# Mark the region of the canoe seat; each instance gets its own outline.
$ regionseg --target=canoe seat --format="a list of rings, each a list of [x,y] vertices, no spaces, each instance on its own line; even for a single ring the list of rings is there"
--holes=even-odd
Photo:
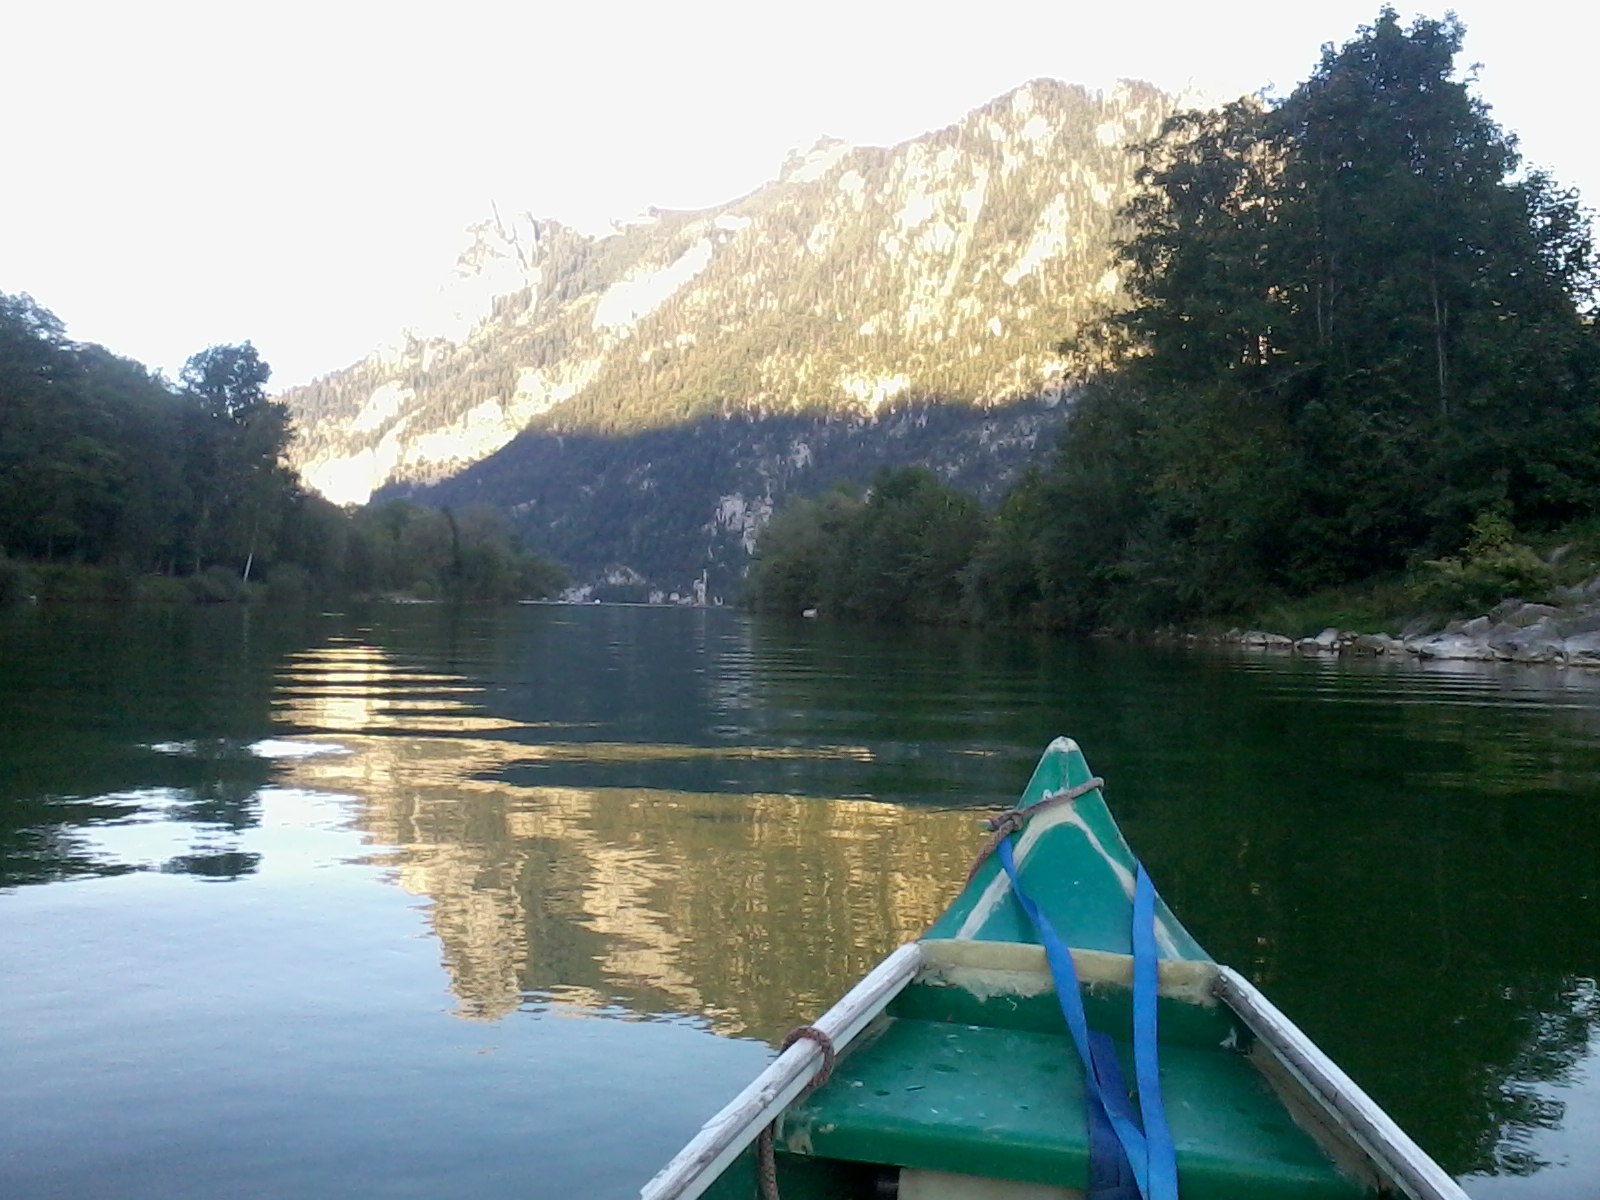
[[[1031,1031],[891,1017],[840,1061],[829,1083],[784,1118],[779,1145],[791,1153],[1081,1188],[1087,1179],[1088,1150],[1083,1072],[1070,1038]],[[1164,1101],[1177,1152],[1183,1200],[1330,1200],[1370,1195],[1363,1185],[1339,1172],[1308,1134],[1295,1125],[1252,1065],[1242,1055],[1224,1050],[1164,1045],[1161,1059]],[[1120,1046],[1130,1080],[1132,1049]]]

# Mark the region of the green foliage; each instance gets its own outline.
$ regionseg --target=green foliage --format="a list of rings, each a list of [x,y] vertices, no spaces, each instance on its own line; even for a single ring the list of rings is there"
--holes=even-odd
[[[410,506],[406,511],[349,514],[305,492],[283,458],[291,433],[286,407],[265,393],[270,369],[251,344],[212,347],[189,359],[176,390],[138,364],[68,339],[61,321],[27,296],[0,296],[0,545],[22,562],[0,555],[0,603],[36,593],[41,599],[83,601],[153,599],[169,601],[238,602],[254,596],[253,581],[269,577],[272,596],[303,599],[352,591],[402,592],[477,601],[552,594],[565,584],[559,566],[520,550],[503,517],[480,507],[455,515]],[[182,576],[164,584],[154,576]]]
[[[53,563],[33,565],[30,570],[31,595],[42,601],[56,602],[93,603],[122,601],[131,598],[133,582],[131,577],[121,572],[77,564]]]
[[[459,512],[429,508],[404,499],[372,505],[353,513],[347,535],[345,583],[350,590],[362,594],[482,602],[553,596],[566,586],[566,576],[558,564],[522,549],[502,512],[482,505],[471,506]]]
[[[1397,575],[1319,590],[1303,597],[1277,599],[1205,624],[1213,634],[1231,627],[1269,631],[1297,638],[1317,635],[1327,628],[1398,635],[1419,612],[1413,582],[1410,576]]]
[[[1419,19],[1406,29],[1388,8],[1341,50],[1328,49],[1310,79],[1274,108],[1244,100],[1215,112],[1177,114],[1146,150],[1145,191],[1128,209],[1134,232],[1122,250],[1132,304],[1098,335],[1098,353],[1116,369],[1081,397],[1060,452],[1035,486],[1040,498],[1009,532],[1011,570],[1031,554],[1038,572],[1035,588],[983,584],[984,607],[1012,617],[1027,607],[1062,625],[1145,624],[1241,611],[1396,572],[1412,561],[1460,547],[1475,516],[1493,508],[1533,535],[1600,509],[1600,344],[1589,316],[1596,270],[1587,219],[1574,197],[1538,174],[1517,178],[1514,145],[1451,72],[1464,32],[1457,21]],[[1537,555],[1508,548],[1438,561],[1434,594],[1465,598],[1538,585]]]
[[[746,601],[759,611],[796,615],[811,607],[830,617],[876,621],[935,623],[957,619],[962,612],[964,574],[983,535],[987,518],[973,497],[945,485],[925,467],[881,471],[864,500],[847,489],[837,489],[819,499],[794,502],[767,525],[758,541]]]
[[[1416,604],[1430,611],[1461,615],[1484,612],[1505,597],[1542,600],[1556,583],[1556,570],[1528,546],[1515,542],[1515,530],[1502,512],[1492,511],[1483,514],[1471,525],[1471,533],[1461,555],[1426,561],[1412,590]]]
[[[220,420],[230,420],[242,425],[258,410],[269,402],[265,387],[271,372],[251,343],[247,341],[240,345],[216,345],[191,357],[180,373],[180,382],[185,393],[201,403],[208,414]]]
[[[747,605],[757,611],[796,616],[809,609],[820,609],[824,600],[824,580],[842,577],[843,568],[834,565],[833,559],[843,554],[849,529],[865,505],[857,490],[842,484],[817,499],[797,499],[778,512],[760,532],[744,594]]]
[[[0,549],[0,604],[11,603],[26,599],[33,594],[34,584],[31,573],[26,565],[9,558]]]
[[[243,602],[249,598],[249,586],[234,572],[224,567],[213,565],[194,575],[189,576],[185,581],[191,598],[198,603],[230,603]]]

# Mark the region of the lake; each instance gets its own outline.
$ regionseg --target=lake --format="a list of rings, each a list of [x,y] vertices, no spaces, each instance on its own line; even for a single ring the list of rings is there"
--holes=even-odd
[[[488,609],[386,604],[344,613],[28,606],[0,611],[0,1196],[21,1198],[628,1197],[763,1063],[786,1030],[817,1015],[885,952],[917,935],[954,895],[983,836],[977,818],[1013,801],[1052,736],[1073,735],[1107,785],[1107,799],[1173,909],[1213,955],[1250,975],[1479,1199],[1593,1197],[1600,1160],[1600,675],[1543,668],[1248,657],[1006,634],[760,622],[727,610],[541,605]]]

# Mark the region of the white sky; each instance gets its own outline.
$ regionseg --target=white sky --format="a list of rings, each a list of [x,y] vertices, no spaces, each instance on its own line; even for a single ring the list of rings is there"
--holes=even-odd
[[[67,322],[69,333],[174,373],[188,355],[213,343],[252,339],[283,387],[353,362],[421,310],[464,244],[463,227],[488,214],[490,201],[594,229],[647,207],[698,208],[734,198],[773,176],[785,152],[828,133],[858,144],[889,144],[940,126],[1031,77],[1052,76],[1102,87],[1123,76],[1225,98],[1271,85],[1284,94],[1311,70],[1323,41],[1342,42],[1377,14],[1378,0],[1093,0],[994,0],[962,5],[896,0],[817,0],[781,5],[709,1],[459,0],[431,5],[347,0],[0,0],[0,70],[7,110],[0,132],[0,292],[29,292]],[[1469,31],[1465,62],[1482,62],[1480,90],[1502,124],[1520,134],[1526,159],[1600,199],[1600,142],[1591,133],[1593,52],[1600,39],[1600,5],[1542,0],[1459,0]]]

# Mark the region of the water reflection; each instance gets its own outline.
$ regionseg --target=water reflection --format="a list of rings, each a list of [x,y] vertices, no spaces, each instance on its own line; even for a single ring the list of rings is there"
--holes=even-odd
[[[454,696],[433,692],[428,729],[458,736],[374,734],[393,725],[406,702],[387,694],[365,697],[368,732],[332,734],[346,754],[297,761],[284,779],[292,786],[359,796],[361,826],[389,852],[401,886],[434,902],[431,918],[464,1016],[496,1019],[525,1004],[702,1015],[719,1031],[777,1037],[800,1018],[825,1006],[891,947],[920,933],[950,899],[970,844],[971,816],[860,800],[643,788],[576,788],[508,783],[509,774],[530,763],[628,764],[677,761],[872,761],[867,747],[517,741],[478,737],[491,723],[460,688]],[[317,666],[346,681],[359,670],[384,683],[415,676],[371,646],[340,646],[296,656],[294,692],[275,697],[275,712],[299,731],[347,729],[353,698],[312,686]],[[495,729],[548,729],[554,723],[499,721]]]

